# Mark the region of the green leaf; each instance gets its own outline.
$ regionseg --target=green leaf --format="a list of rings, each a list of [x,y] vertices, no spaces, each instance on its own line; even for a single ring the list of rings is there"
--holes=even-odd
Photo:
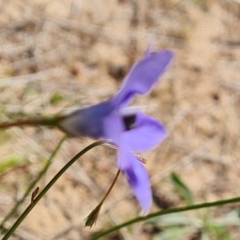
[[[51,97],[50,99],[50,103],[54,105],[55,104],[56,104],[62,101],[64,98],[59,92],[55,92]]]
[[[210,230],[209,228],[208,230],[211,236],[212,236],[212,235],[216,237],[213,239],[219,239],[230,240],[234,240],[231,235],[230,233],[225,227],[221,226],[222,227],[216,226],[211,226]]]
[[[193,195],[191,191],[183,181],[180,177],[180,176],[173,172],[171,175],[171,179],[176,191],[183,200],[185,200],[188,205],[193,205],[195,201]]]
[[[156,224],[161,227],[170,227],[184,225],[192,226],[197,227],[201,227],[203,226],[203,222],[201,219],[192,217],[187,215],[183,213],[173,213],[171,214],[160,216],[151,221],[147,222],[149,223]]]
[[[24,162],[24,160],[22,156],[17,154],[12,154],[10,155],[5,158],[1,160],[0,161],[0,173],[2,173],[19,165]]]
[[[212,221],[212,225],[217,226],[234,226],[232,225],[238,226],[240,225],[240,221],[239,212],[236,210],[234,210],[230,212],[229,213],[222,217],[216,218],[213,220]]]
[[[158,235],[153,238],[153,240],[177,240],[186,239],[193,231],[193,229],[192,228],[180,227],[171,227],[166,229]]]

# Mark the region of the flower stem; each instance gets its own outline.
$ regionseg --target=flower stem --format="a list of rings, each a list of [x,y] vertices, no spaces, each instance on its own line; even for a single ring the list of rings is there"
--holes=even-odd
[[[91,212],[85,220],[86,222],[85,221],[85,226],[87,226],[91,228],[96,222],[98,217],[98,215],[104,202],[110,193],[118,178],[120,173],[120,171],[119,169],[111,185],[101,201],[99,203]]]
[[[14,232],[21,223],[31,211],[39,201],[48,191],[61,176],[71,165],[87,152],[93,148],[97,146],[101,145],[105,143],[104,141],[96,141],[85,148],[76,155],[59,171],[53,178],[44,188],[36,197],[34,200],[25,210],[19,217],[12,226],[7,232],[2,239],[3,240],[7,240]]]
[[[145,216],[141,216],[130,220],[118,225],[113,227],[94,236],[91,240],[95,240],[107,235],[108,234],[112,232],[116,231],[122,228],[136,223],[139,222],[145,221],[150,219],[156,217],[173,213],[183,212],[197,209],[213,207],[223,205],[239,202],[240,202],[240,197],[236,197],[238,198],[234,198],[223,200],[212,202],[203,203],[194,205],[176,208],[164,210],[152,213]]]
[[[13,127],[30,126],[36,126],[40,125],[49,126],[57,126],[58,121],[62,118],[57,116],[53,116],[51,117],[46,117],[36,118],[21,120],[17,120],[13,122],[6,122],[0,123],[0,130],[3,129],[5,129]]]
[[[103,198],[100,203],[103,203],[106,199],[110,193],[118,178],[121,171],[119,169],[112,183],[107,192]]]

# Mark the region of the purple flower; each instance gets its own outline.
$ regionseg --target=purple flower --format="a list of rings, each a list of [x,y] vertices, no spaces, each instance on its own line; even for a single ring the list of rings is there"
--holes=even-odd
[[[136,152],[140,153],[152,149],[162,141],[166,137],[167,133],[165,128],[161,122],[142,113],[138,110],[125,107],[131,102],[135,94],[145,94],[149,92],[157,81],[163,74],[169,66],[173,59],[174,54],[167,50],[154,53],[149,49],[143,58],[135,64],[126,78],[124,83],[121,89],[114,97],[107,101],[85,108],[77,110],[60,121],[60,126],[64,131],[73,136],[83,136],[106,139],[118,147],[118,160],[117,165],[126,176],[130,185],[144,212],[148,211],[151,205],[152,199],[152,195],[150,182],[148,174],[142,163],[132,152]]]

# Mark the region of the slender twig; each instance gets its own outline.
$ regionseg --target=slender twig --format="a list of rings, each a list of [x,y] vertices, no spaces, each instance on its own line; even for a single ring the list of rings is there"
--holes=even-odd
[[[98,141],[91,144],[85,148],[76,155],[61,169],[37,196],[36,197],[34,200],[25,210],[15,222],[2,239],[3,240],[7,240],[14,232],[21,223],[31,211],[39,201],[48,191],[60,177],[75,161],[87,152],[93,148],[97,146],[101,145],[106,142],[104,141]]]
[[[120,171],[119,169],[112,183],[107,192],[101,201],[102,202],[104,202],[110,193],[118,178],[120,173]]]
[[[37,125],[41,125],[42,121],[42,119],[27,119],[25,120],[18,120],[14,122],[6,122],[0,123],[0,129],[6,129],[12,127],[16,127],[30,125],[30,126]]]
[[[11,122],[6,122],[0,123],[0,130],[9,128],[14,127],[31,126],[36,126],[40,125],[47,126],[56,126],[58,121],[62,118],[60,117],[54,116],[52,117],[47,117],[35,118],[22,120],[18,120]]]
[[[98,215],[103,204],[106,199],[110,193],[114,186],[118,178],[121,171],[119,170],[121,169],[119,169],[111,185],[106,193],[102,199],[99,203],[91,212],[85,220],[86,222],[85,221],[85,226],[87,226],[91,228],[96,222],[98,217]]]
[[[145,216],[142,216],[132,219],[121,224],[113,227],[96,235],[91,239],[94,240],[95,240],[107,235],[108,234],[112,232],[116,231],[122,228],[136,223],[139,222],[145,221],[150,219],[153,218],[173,213],[183,212],[197,209],[213,207],[223,205],[240,202],[240,197],[236,197],[238,198],[234,198],[223,200],[211,202],[198,204],[194,205],[176,208],[164,210],[152,213]]]
[[[4,228],[4,225],[7,220],[15,213],[18,208],[24,201],[29,194],[37,183],[42,177],[44,175],[51,164],[53,159],[56,155],[63,143],[66,139],[66,136],[64,136],[60,141],[54,151],[49,158],[44,167],[37,177],[31,184],[28,188],[27,190],[21,199],[19,200],[18,201],[11,210],[2,221],[0,225],[0,229]]]

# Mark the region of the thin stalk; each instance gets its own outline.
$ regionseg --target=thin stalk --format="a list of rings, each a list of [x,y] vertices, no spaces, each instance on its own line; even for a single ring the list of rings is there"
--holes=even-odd
[[[100,203],[103,203],[106,199],[110,193],[118,178],[121,171],[119,169],[111,185],[103,198]]]
[[[56,155],[63,143],[66,139],[68,137],[64,136],[60,141],[56,147],[54,151],[51,155],[47,162],[46,163],[44,167],[37,177],[31,184],[28,188],[24,195],[23,196],[15,205],[2,221],[0,225],[0,229],[4,228],[4,225],[7,220],[16,212],[18,208],[24,201],[29,194],[35,186],[37,183],[42,177],[44,175],[51,164],[53,159]]]
[[[130,220],[123,223],[115,226],[99,234],[95,235],[92,239],[93,240],[95,240],[107,235],[108,234],[112,232],[116,231],[122,228],[136,223],[139,222],[145,221],[156,217],[173,213],[183,212],[197,209],[213,207],[223,205],[240,202],[240,197],[236,197],[238,198],[234,198],[223,200],[211,202],[198,204],[194,205],[176,208],[164,210],[152,213],[145,216],[141,216]]]
[[[63,118],[58,116],[54,116],[52,117],[47,117],[35,118],[22,120],[18,120],[11,122],[6,122],[0,123],[0,130],[9,128],[14,127],[31,126],[40,126],[38,125],[45,126],[57,126],[58,121]]]
[[[120,173],[120,171],[119,169],[111,185],[106,193],[102,199],[99,203],[91,212],[85,220],[86,222],[85,221],[85,226],[87,226],[91,228],[93,225],[94,224],[96,223],[99,213],[104,202],[110,193],[118,178]]]
[[[25,210],[19,217],[8,231],[4,236],[2,239],[3,240],[7,240],[14,232],[21,223],[31,211],[39,201],[48,191],[61,176],[69,167],[83,155],[90,150],[95,147],[103,144],[106,141],[98,141],[91,144],[85,148],[76,155],[59,171],[53,178],[44,188],[36,197],[34,200]]]

